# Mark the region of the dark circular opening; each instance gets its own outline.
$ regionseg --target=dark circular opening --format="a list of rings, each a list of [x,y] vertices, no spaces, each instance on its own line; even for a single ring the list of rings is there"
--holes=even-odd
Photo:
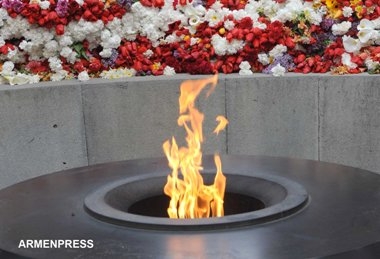
[[[165,195],[156,195],[158,196],[149,197],[141,200],[134,203],[128,208],[126,212],[139,215],[146,216],[155,217],[168,218],[167,209],[169,204],[170,198]],[[225,216],[243,213],[259,210],[265,208],[265,204],[260,200],[254,197],[236,193],[226,192],[224,199],[224,212]]]
[[[87,196],[84,201],[86,211],[91,215],[103,221],[115,224],[136,228],[163,230],[193,230],[220,229],[264,223],[293,214],[307,205],[308,197],[306,190],[297,183],[282,177],[270,175],[234,174],[225,173],[227,179],[226,192],[224,202],[225,216],[208,218],[175,220],[168,217],[166,212],[170,198],[163,194],[163,188],[167,179],[167,173],[163,172],[159,174],[150,173],[131,177],[107,184]],[[204,171],[205,182],[211,182],[215,175]]]

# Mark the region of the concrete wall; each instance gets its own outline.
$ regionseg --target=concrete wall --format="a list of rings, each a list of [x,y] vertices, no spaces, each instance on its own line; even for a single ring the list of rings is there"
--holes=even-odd
[[[16,86],[0,86],[0,188],[40,175],[60,170],[104,162],[138,158],[163,156],[161,145],[174,134],[183,145],[183,130],[177,126],[179,86],[182,80],[199,78],[203,76],[177,75],[173,77],[138,77],[112,81],[99,79],[86,82],[66,81],[57,83],[47,82],[36,85]],[[210,154],[216,151],[223,154],[243,154],[284,156],[334,162],[380,172],[380,76],[366,75],[350,75],[344,76],[288,74],[284,77],[274,77],[260,74],[255,76],[220,75],[218,85],[214,93],[207,100],[202,95],[198,103],[200,108],[206,115],[204,130],[205,136],[204,153]],[[217,137],[211,133],[216,124],[215,116],[223,113],[230,121],[228,129]]]

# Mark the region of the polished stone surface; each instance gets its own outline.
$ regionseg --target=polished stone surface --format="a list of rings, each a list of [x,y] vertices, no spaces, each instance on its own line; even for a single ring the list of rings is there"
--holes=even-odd
[[[340,165],[308,160],[266,157],[240,156],[222,156],[223,171],[245,174],[254,173],[284,177],[301,185],[306,189],[310,197],[310,202],[307,207],[296,214],[269,223],[214,231],[160,231],[118,226],[96,220],[84,210],[83,201],[87,195],[105,184],[128,177],[152,173],[162,174],[169,171],[165,159],[147,159],[127,161],[74,169],[43,176],[32,180],[26,181],[0,191],[0,248],[20,255],[37,258],[179,258],[183,256],[193,258],[312,258],[343,254],[355,250],[367,251],[365,247],[380,241],[380,209],[378,205],[380,201],[380,175],[368,171]],[[94,249],[18,249],[19,239],[94,239]],[[204,163],[205,170],[213,170],[212,157],[206,157]]]

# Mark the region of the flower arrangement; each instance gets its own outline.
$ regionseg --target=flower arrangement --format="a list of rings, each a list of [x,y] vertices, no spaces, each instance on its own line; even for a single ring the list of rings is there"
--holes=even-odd
[[[147,75],[172,75],[176,73],[205,74],[238,72],[244,76],[257,72],[272,74],[277,77],[287,72],[316,73],[332,72],[338,74],[367,72],[380,74],[380,0],[190,0],[0,0],[0,83],[20,84],[51,80],[56,81],[71,78],[86,80],[97,77],[112,78]]]

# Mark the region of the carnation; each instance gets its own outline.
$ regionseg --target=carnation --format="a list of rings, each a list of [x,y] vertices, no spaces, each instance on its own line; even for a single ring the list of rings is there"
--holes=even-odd
[[[286,69],[279,64],[278,64],[272,68],[271,71],[274,77],[275,76],[284,76]]]
[[[166,66],[164,69],[163,74],[167,76],[172,76],[176,74],[175,70],[173,70],[175,69],[169,66]]]
[[[87,71],[83,71],[79,73],[78,76],[78,80],[83,81],[88,81],[90,79],[88,74]]]
[[[276,58],[280,56],[287,51],[287,47],[281,44],[276,45],[269,53],[269,57],[270,56],[274,58]]]
[[[251,66],[248,61],[244,61],[240,63],[239,67],[240,69],[239,74],[242,75],[250,75],[254,73],[251,70]]]
[[[264,53],[260,53],[259,55],[258,53],[258,60],[261,64],[266,65],[268,65],[270,62],[269,56],[268,55]]]
[[[51,57],[48,59],[49,65],[49,66],[51,70],[56,72],[61,70],[62,68],[62,64],[61,60],[56,57]]]
[[[144,56],[148,58],[152,57],[154,53],[153,52],[151,49],[146,50],[143,54]]]
[[[347,6],[343,7],[343,16],[347,18],[352,16],[353,12],[352,8]]]
[[[235,27],[235,23],[234,22],[230,20],[226,20],[223,25],[226,30],[231,30]]]
[[[40,1],[39,3],[39,7],[40,5],[41,9],[45,10],[49,8],[50,6],[50,2],[46,0],[44,1]]]
[[[59,70],[61,71],[58,71],[55,73],[51,75],[51,80],[54,81],[60,81],[66,78],[68,74],[68,72],[64,70]]]

